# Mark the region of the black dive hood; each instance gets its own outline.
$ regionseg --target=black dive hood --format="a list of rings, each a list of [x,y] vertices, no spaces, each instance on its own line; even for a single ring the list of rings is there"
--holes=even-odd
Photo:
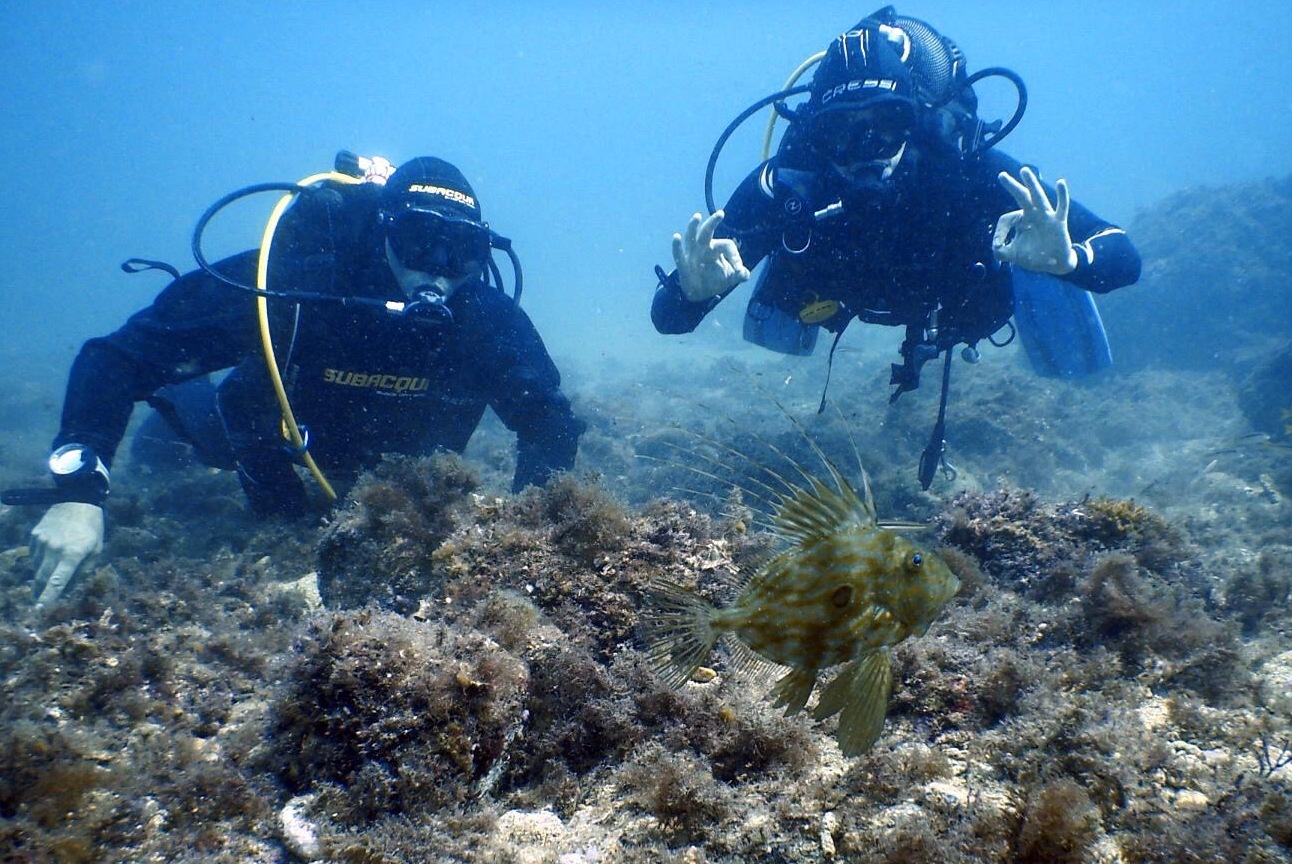
[[[300,301],[340,302],[344,305],[365,305],[389,308],[384,300],[372,297],[333,294],[302,290],[278,290],[247,283],[231,277],[214,267],[203,252],[202,241],[206,228],[216,215],[235,201],[265,192],[279,192],[301,196],[341,194],[332,185],[318,186],[308,183],[270,182],[250,185],[225,195],[209,207],[198,220],[191,239],[191,250],[197,264],[202,270],[225,284],[252,295]],[[519,259],[510,239],[488,228],[489,249],[501,251],[507,255],[513,270],[512,299],[519,304],[523,288],[523,273]],[[505,291],[502,274],[491,254],[486,260],[487,272],[484,277],[487,283]],[[336,172],[350,176],[346,169],[357,158],[347,151],[341,151],[336,158]]]
[[[968,159],[980,155],[1001,142],[1020,123],[1027,106],[1027,90],[1020,76],[1005,67],[989,67],[967,75],[965,58],[955,43],[921,20],[898,14],[890,4],[863,18],[852,29],[836,38],[829,48],[803,64],[784,89],[763,97],[738,114],[721,133],[712,151],[706,168],[704,194],[709,213],[717,209],[713,193],[713,175],[723,149],[735,130],[756,113],[770,105],[776,118],[785,119],[790,124],[777,146],[777,155],[791,157],[808,149],[808,123],[825,104],[824,95],[853,80],[864,82],[855,89],[861,90],[868,76],[849,77],[850,72],[862,70],[866,64],[854,49],[864,40],[882,40],[885,47],[879,56],[896,55],[907,70],[916,107],[916,121],[922,134],[931,134]],[[984,121],[979,117],[975,83],[994,77],[1007,79],[1018,94],[1015,110],[1007,120]],[[797,75],[815,63],[820,63],[809,84],[794,86]],[[805,94],[809,98],[792,109],[786,101]],[[890,76],[890,80],[900,80],[901,76]]]

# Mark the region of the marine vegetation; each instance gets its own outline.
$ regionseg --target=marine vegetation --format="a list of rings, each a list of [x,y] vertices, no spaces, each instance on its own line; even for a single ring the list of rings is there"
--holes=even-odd
[[[645,366],[611,358],[571,391],[588,425],[577,473],[510,495],[512,436],[491,419],[463,457],[389,458],[361,477],[335,509],[290,523],[248,516],[236,478],[189,467],[149,475],[117,460],[106,554],[49,610],[32,610],[29,511],[0,509],[0,862],[284,863],[737,864],[754,861],[930,864],[1292,862],[1292,448],[1240,443],[1274,414],[1243,411],[1286,383],[1275,374],[1195,368],[1206,342],[1178,368],[1122,370],[1094,384],[1038,379],[1022,368],[1016,345],[957,367],[946,437],[957,477],[921,492],[913,471],[937,407],[936,387],[887,403],[888,348],[873,350],[850,328],[834,358],[833,412],[817,415],[825,361],[744,353],[729,339],[734,360],[660,359]],[[846,515],[855,542],[890,536],[911,561],[903,530],[870,524],[874,514],[921,523],[921,574],[937,559],[961,585],[953,601],[890,615],[928,633],[884,646],[892,676],[879,738],[850,756],[803,673],[792,693],[807,706],[789,717],[766,697],[775,684],[747,673],[734,631],[693,674],[658,675],[647,611],[663,580],[731,610],[743,589],[822,561],[805,539]],[[1243,259],[1191,278],[1200,233],[1247,230],[1235,214],[1284,206],[1287,180],[1259,188],[1192,193],[1145,215],[1146,304],[1165,303],[1142,322],[1172,322],[1182,296],[1240,299],[1242,269],[1287,308],[1286,243],[1243,243]],[[21,383],[0,394],[0,479],[22,486],[44,454],[55,387]],[[779,450],[782,464],[822,465],[808,438],[833,465],[866,465],[875,493],[794,474],[779,527],[775,495],[752,483],[737,495],[717,463]],[[1232,331],[1218,340],[1234,365],[1273,370],[1268,335]],[[850,606],[880,584],[847,583]],[[688,595],[665,589],[686,611],[706,608]],[[817,597],[829,602],[842,583],[823,582]],[[1242,379],[1262,391],[1240,397]]]

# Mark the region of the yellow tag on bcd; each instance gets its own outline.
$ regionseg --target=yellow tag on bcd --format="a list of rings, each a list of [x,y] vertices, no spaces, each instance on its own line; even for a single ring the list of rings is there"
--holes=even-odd
[[[834,300],[816,300],[803,306],[800,310],[798,317],[802,323],[812,325],[819,324],[831,318],[839,311],[840,303]]]

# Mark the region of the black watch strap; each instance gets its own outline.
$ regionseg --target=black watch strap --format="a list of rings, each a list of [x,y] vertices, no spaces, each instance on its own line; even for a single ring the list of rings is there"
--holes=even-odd
[[[681,286],[679,272],[675,269],[668,273],[659,265],[655,265],[654,271],[658,281],[657,288],[668,288],[678,293],[681,293]]]
[[[39,487],[7,489],[0,493],[0,503],[11,506],[38,506],[47,507],[54,504],[71,502],[91,504],[102,507],[109,495],[106,487],[99,490],[91,490]]]
[[[69,444],[58,448],[50,456],[49,465],[55,488],[42,487],[10,489],[0,493],[0,503],[12,506],[48,506],[59,503],[78,502],[102,507],[108,496],[110,486],[108,469],[91,448],[77,444]]]

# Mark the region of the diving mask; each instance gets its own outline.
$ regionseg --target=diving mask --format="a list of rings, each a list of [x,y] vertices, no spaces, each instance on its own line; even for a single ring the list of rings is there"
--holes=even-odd
[[[448,215],[432,210],[408,208],[386,216],[386,235],[393,253],[405,268],[433,275],[456,279],[470,275],[483,267],[490,254],[490,232],[486,224],[462,217]]]
[[[845,179],[853,183],[887,182],[900,162],[910,137],[914,119],[912,105],[901,101],[887,101],[858,108],[841,108],[822,112],[811,122],[810,135],[813,149],[823,158],[832,164]]]

